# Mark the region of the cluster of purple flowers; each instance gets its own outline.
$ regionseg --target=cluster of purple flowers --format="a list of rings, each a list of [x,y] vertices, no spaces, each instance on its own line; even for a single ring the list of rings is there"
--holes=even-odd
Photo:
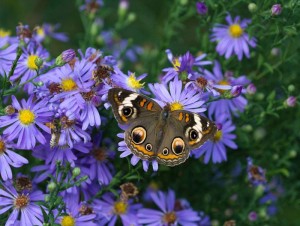
[[[57,162],[81,168],[80,177],[87,176],[87,180],[78,186],[69,188],[60,194],[65,202],[65,214],[58,213],[57,222],[64,226],[79,225],[114,225],[121,221],[125,225],[155,225],[159,226],[176,225],[210,225],[210,219],[201,212],[194,211],[187,200],[176,199],[173,189],[167,192],[151,191],[147,193],[149,204],[144,206],[135,199],[122,188],[116,193],[106,193],[99,199],[92,199],[102,187],[110,184],[116,172],[111,160],[115,158],[115,150],[118,149],[121,158],[130,156],[131,165],[136,165],[141,159],[133,154],[124,142],[124,132],[117,135],[121,140],[116,148],[113,141],[100,127],[108,125],[108,117],[101,113],[108,108],[107,93],[113,87],[119,87],[139,93],[151,94],[156,102],[162,106],[169,105],[172,110],[185,110],[201,114],[207,111],[207,117],[216,122],[218,129],[213,138],[190,154],[195,158],[203,158],[204,163],[219,163],[227,160],[227,150],[238,148],[235,139],[233,117],[244,111],[247,104],[246,93],[252,94],[257,90],[245,75],[235,75],[230,71],[225,71],[217,60],[208,60],[205,53],[195,56],[189,52],[177,57],[168,49],[165,54],[172,65],[162,70],[161,82],[146,85],[144,80],[148,74],[137,75],[130,71],[124,74],[118,63],[120,52],[124,52],[129,60],[134,61],[143,50],[138,47],[128,48],[128,42],[113,43],[112,32],[103,32],[102,37],[113,56],[106,56],[100,51],[90,47],[83,51],[65,50],[57,59],[51,59],[49,52],[42,46],[50,37],[62,41],[67,41],[68,37],[63,33],[54,32],[59,27],[45,24],[31,32],[26,24],[17,27],[17,37],[7,36],[0,38],[0,75],[11,83],[11,90],[23,91],[28,96],[20,99],[13,95],[2,102],[6,104],[5,115],[0,116],[0,172],[1,176],[0,203],[0,214],[11,211],[6,225],[43,225],[43,213],[37,202],[45,199],[44,194],[38,190],[36,184],[43,182],[51,175],[55,174]],[[245,30],[251,21],[237,17],[233,19],[228,14],[226,18],[228,25],[216,25],[212,30],[211,42],[217,42],[216,51],[227,59],[235,54],[240,61],[245,56],[250,57],[250,47],[256,47],[256,39],[248,35]],[[18,168],[30,162],[20,154],[25,151],[31,151],[31,155],[43,162],[31,168],[34,177],[26,188],[18,189],[13,181],[12,167]],[[266,183],[264,170],[252,165],[252,160],[248,158],[248,171],[249,179],[254,186]],[[91,13],[104,4],[102,0],[86,0],[86,4],[80,9]],[[154,171],[158,171],[158,162],[142,160],[143,171],[148,171],[150,164]],[[204,16],[207,12],[207,7],[202,3],[197,3],[197,12]],[[260,200],[264,203],[272,198],[269,193]],[[73,177],[71,173],[65,177],[67,181]],[[22,54],[17,58],[18,46]],[[17,57],[16,67],[11,66]]]

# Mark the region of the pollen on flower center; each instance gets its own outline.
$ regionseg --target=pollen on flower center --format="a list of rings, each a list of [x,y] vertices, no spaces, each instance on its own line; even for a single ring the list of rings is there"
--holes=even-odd
[[[75,221],[73,217],[69,215],[68,216],[64,216],[61,221],[61,226],[75,226]]]
[[[44,29],[42,27],[38,27],[37,29],[36,27],[36,31],[39,36],[44,37],[45,35]]]
[[[19,113],[19,118],[20,122],[24,125],[29,125],[33,123],[35,119],[35,115],[32,111],[27,109],[22,109],[24,110],[20,110]]]
[[[27,65],[29,69],[33,70],[37,70],[38,68],[38,67],[35,62],[35,60],[39,57],[36,55],[30,55],[27,60]]]
[[[175,70],[178,71],[179,71],[181,64],[178,58],[175,58],[172,63]]]
[[[163,217],[163,221],[168,224],[168,225],[173,224],[176,222],[177,217],[175,213],[176,212],[167,212],[169,213],[165,213]]]
[[[22,208],[27,206],[29,202],[29,197],[27,195],[21,194],[23,195],[19,195],[14,201],[14,204],[15,208],[21,209]]]
[[[71,91],[76,89],[77,87],[77,85],[73,79],[70,78],[62,80],[61,84],[61,88],[65,91]]]
[[[100,147],[93,150],[93,155],[95,159],[101,162],[107,159],[107,153],[105,149]]]
[[[196,79],[196,85],[198,86],[202,89],[203,89],[207,86],[208,82],[206,78],[202,77],[200,77]]]
[[[5,144],[3,140],[0,140],[0,155],[4,153],[6,148]]]
[[[218,142],[222,137],[222,130],[218,130],[215,134],[213,140],[214,142]]]
[[[3,30],[5,29],[0,29],[0,37],[3,37],[1,38],[9,36],[11,32],[9,31]]]
[[[170,104],[171,111],[180,110],[184,109],[183,108],[183,105],[179,102],[172,102],[174,103]]]
[[[127,209],[127,204],[122,201],[117,201],[116,203],[115,201],[114,208],[114,212],[118,215],[120,215],[126,213]]]
[[[144,83],[140,83],[140,81],[136,79],[135,75],[133,72],[129,77],[127,81],[128,84],[131,88],[136,89],[141,89],[143,87]]]
[[[243,30],[239,24],[232,24],[229,28],[229,32],[232,37],[236,38],[240,37],[243,33]]]

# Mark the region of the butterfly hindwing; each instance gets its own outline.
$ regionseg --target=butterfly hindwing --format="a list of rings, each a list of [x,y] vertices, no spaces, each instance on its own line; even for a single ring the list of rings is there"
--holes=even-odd
[[[164,129],[168,131],[165,135],[158,150],[157,154],[157,158],[158,162],[170,166],[174,166],[183,163],[189,157],[190,151],[194,149],[199,147],[209,139],[212,139],[214,135],[217,130],[216,126],[213,122],[206,118],[198,114],[187,111],[178,110],[170,112],[170,116]]]

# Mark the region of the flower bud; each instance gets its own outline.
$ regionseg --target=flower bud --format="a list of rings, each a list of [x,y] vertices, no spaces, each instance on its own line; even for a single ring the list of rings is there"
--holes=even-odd
[[[291,83],[288,87],[288,91],[291,92],[293,92],[295,90],[295,86],[292,84]]]
[[[254,3],[249,3],[248,5],[248,9],[251,13],[255,13],[257,10],[257,5]]]
[[[248,216],[249,221],[253,221],[252,222],[257,220],[257,213],[255,211],[251,211],[248,215]]]
[[[50,200],[50,195],[45,195],[44,198],[45,202],[49,202]]]
[[[289,107],[294,107],[295,106],[297,102],[295,101],[297,101],[296,97],[292,96],[288,97],[285,101],[285,105]]]
[[[242,130],[246,132],[250,132],[254,129],[253,128],[250,124],[247,124],[242,126]]]
[[[120,18],[124,18],[124,16],[125,16],[129,6],[129,4],[128,0],[120,0],[119,4],[118,13],[118,14]]]
[[[188,2],[188,0],[180,0],[180,4],[182,5],[186,5]]]
[[[281,51],[279,48],[272,48],[271,51],[271,55],[275,57],[280,55]]]
[[[257,89],[256,90],[256,86],[252,83],[248,85],[247,89],[247,93],[251,95],[255,94]]]
[[[9,106],[6,106],[4,110],[6,115],[10,115],[14,114],[16,110],[12,105],[7,105]]]
[[[233,86],[231,90],[231,93],[232,97],[236,97],[240,96],[242,91],[243,87],[239,85],[235,86]]]
[[[289,150],[289,157],[291,158],[295,158],[297,156],[297,152],[295,150],[291,150],[290,152]]]
[[[196,5],[196,7],[198,14],[203,15],[207,14],[208,10],[208,9],[205,3],[203,2],[197,2]]]
[[[261,184],[259,184],[255,189],[255,190],[254,194],[256,198],[258,198],[262,196],[265,190],[265,186]]]
[[[55,63],[58,66],[62,66],[67,63],[74,59],[76,55],[75,51],[73,49],[69,49],[64,51],[56,58]]]
[[[128,16],[128,22],[130,22],[130,23],[134,21],[135,21],[136,17],[136,14],[134,13],[129,13]]]
[[[50,182],[47,187],[50,192],[51,192],[52,190],[53,192],[56,187],[56,183],[52,182]]]
[[[264,128],[260,127],[261,128],[257,128],[254,132],[254,139],[258,141],[258,140],[262,140],[266,135],[266,130]]]
[[[274,4],[271,9],[271,14],[273,15],[277,15],[281,14],[282,9],[281,4]]]
[[[42,61],[44,60],[39,57],[37,57],[34,61],[34,62],[38,69],[42,66],[44,61]]]
[[[72,173],[74,177],[78,176],[81,172],[80,168],[79,167],[75,167],[72,172]]]

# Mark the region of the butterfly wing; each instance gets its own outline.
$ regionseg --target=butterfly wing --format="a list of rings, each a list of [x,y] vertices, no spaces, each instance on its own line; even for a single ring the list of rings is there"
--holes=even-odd
[[[120,124],[127,125],[125,133],[125,141],[128,147],[132,153],[144,160],[151,160],[155,158],[157,147],[157,140],[156,136],[157,132],[157,125],[162,108],[154,101],[152,99],[140,94],[130,91],[123,89],[118,88],[114,88],[109,90],[108,99],[112,106],[113,112],[115,117]]]
[[[170,116],[164,128],[164,133],[165,135],[158,149],[157,156],[157,161],[162,164],[169,166],[174,166],[183,163],[189,157],[190,151],[201,146],[203,144],[209,139],[212,139],[217,129],[216,125],[211,121],[205,117],[188,111],[179,110],[170,112]]]

